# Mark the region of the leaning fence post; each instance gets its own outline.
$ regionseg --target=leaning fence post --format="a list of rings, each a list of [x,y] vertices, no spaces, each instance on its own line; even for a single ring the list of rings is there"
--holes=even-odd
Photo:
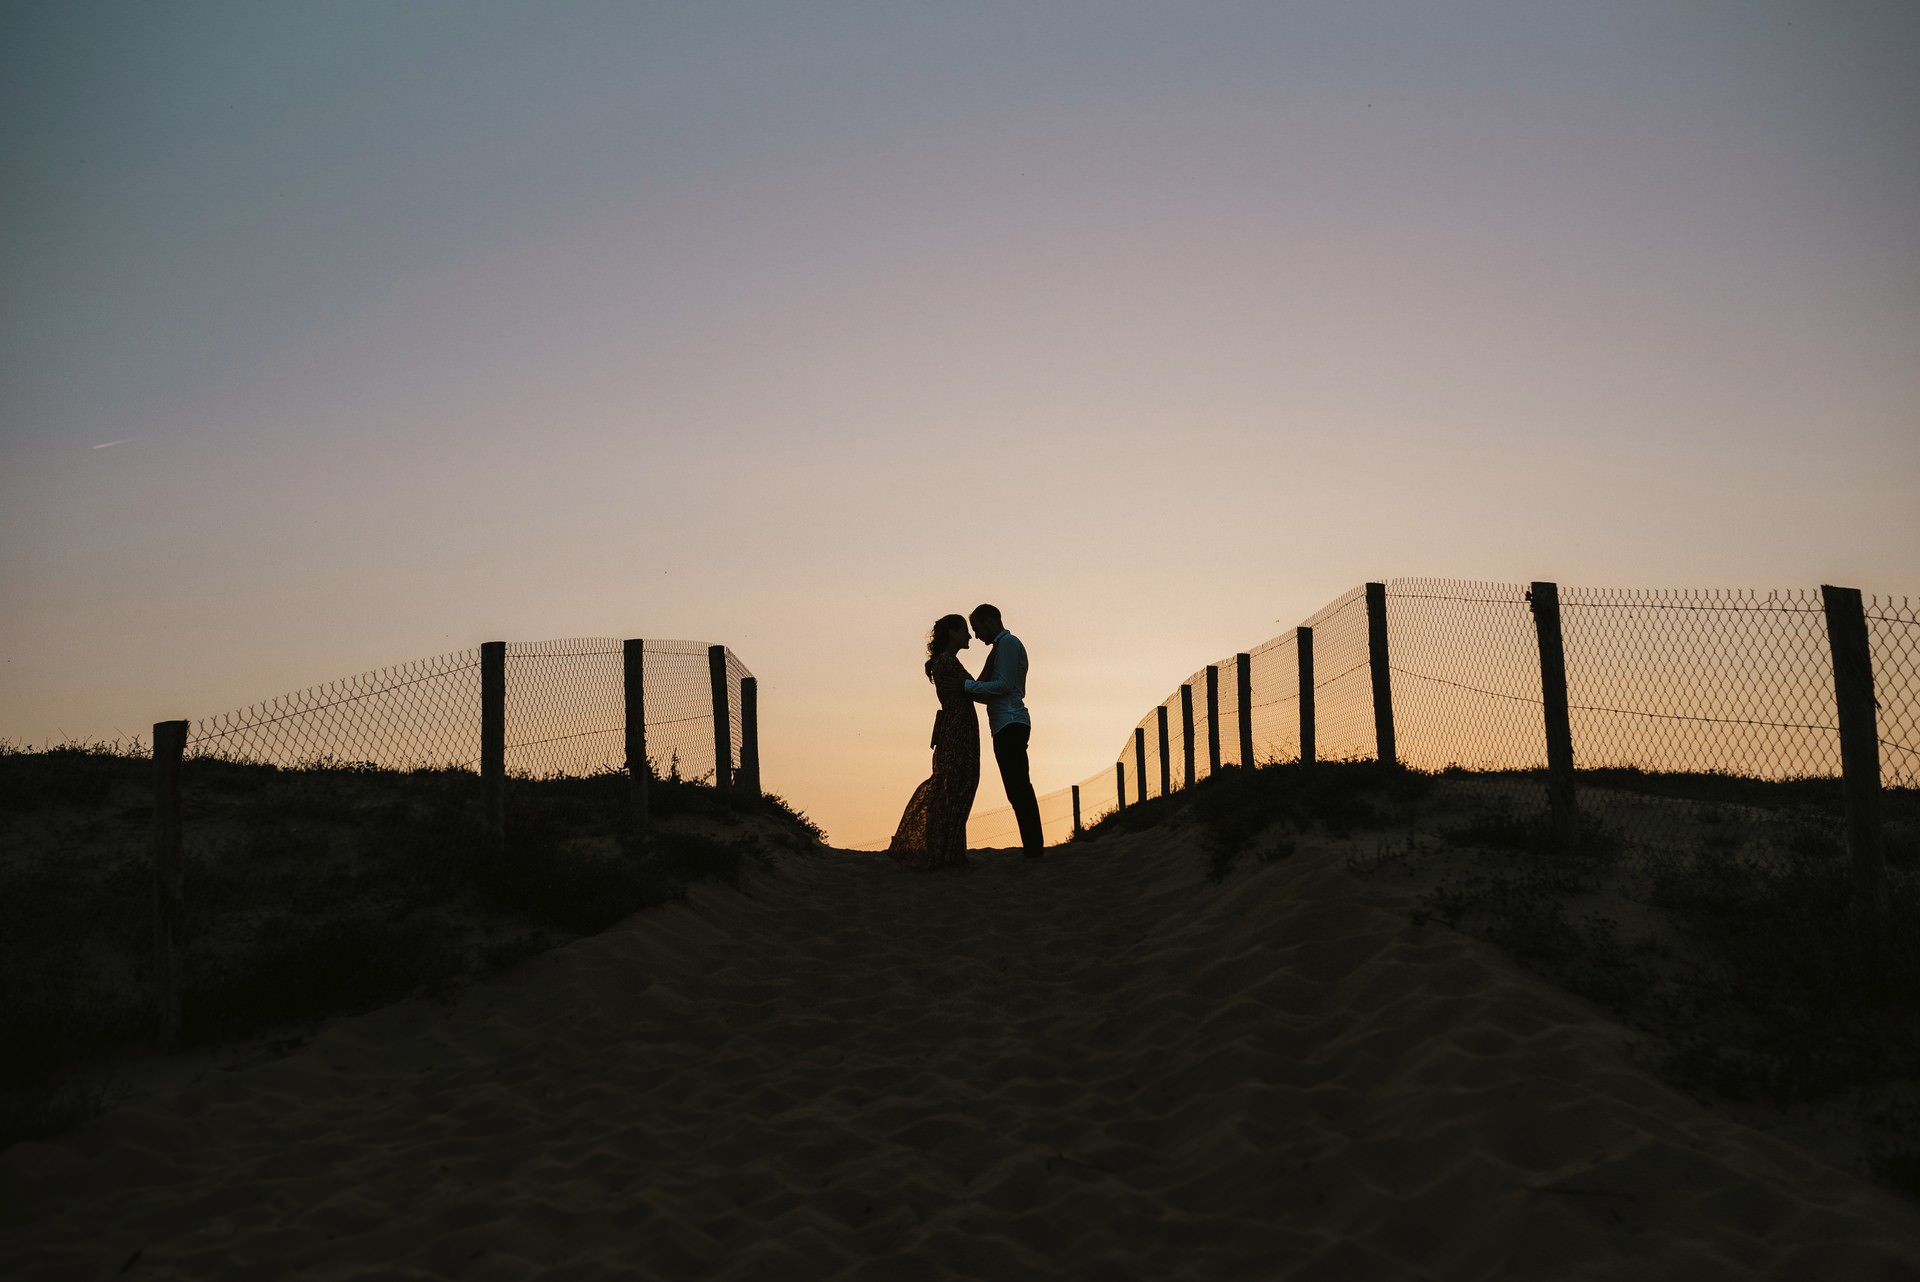
[[[1399,765],[1396,748],[1391,689],[1384,583],[1367,583],[1364,588],[1368,622],[1369,663],[1371,671],[1377,758],[1384,766]]]
[[[184,907],[181,864],[181,768],[189,723],[183,719],[153,724],[154,799],[153,870],[157,1037],[161,1051],[177,1049],[181,1035],[181,960]]]
[[[1077,836],[1083,832],[1081,813],[1080,785],[1073,785],[1071,789],[1073,833]]]
[[[1172,788],[1172,770],[1169,735],[1169,710],[1163,702],[1157,709],[1157,726],[1161,792],[1162,796],[1170,795]]]
[[[732,757],[731,724],[725,645],[711,645],[708,650],[711,691],[714,740],[716,760],[714,778],[715,789],[728,790],[732,787]]]
[[[1183,788],[1192,789],[1195,783],[1195,733],[1192,682],[1186,682],[1181,687],[1182,741],[1184,773]]]
[[[1239,745],[1241,765],[1247,770],[1255,767],[1251,718],[1251,655],[1245,652],[1236,655],[1236,673]]]
[[[741,785],[750,796],[760,796],[760,784],[757,712],[757,678],[748,676],[741,679],[741,709],[742,731],[741,762]]]
[[[1576,806],[1574,761],[1571,736],[1560,603],[1556,583],[1536,581],[1531,584],[1528,595],[1537,631],[1547,752],[1549,804],[1556,841],[1562,850],[1571,850],[1577,840],[1578,819]]]
[[[1138,800],[1142,802],[1147,799],[1147,781],[1145,755],[1145,728],[1137,726],[1134,733],[1135,761],[1135,776],[1139,795]]]
[[[1115,775],[1117,802],[1116,810],[1124,810],[1127,805],[1126,787],[1123,760],[1117,760],[1115,764]]]
[[[629,777],[630,819],[634,837],[644,841],[650,829],[650,796],[651,768],[647,753],[645,721],[644,674],[644,640],[636,638],[623,641],[626,765]]]
[[[1218,774],[1221,768],[1219,725],[1219,671],[1217,665],[1209,665],[1206,670],[1206,687],[1209,769],[1210,774]]]
[[[1316,760],[1316,740],[1313,629],[1304,625],[1296,628],[1300,730],[1300,760],[1303,765],[1310,765]]]
[[[1870,647],[1861,592],[1857,589],[1822,585],[1822,596],[1833,663],[1845,803],[1847,841],[1851,862],[1852,911],[1856,925],[1877,940],[1883,930],[1886,907],[1880,825],[1881,789],[1875,693]]]
[[[505,641],[490,641],[481,645],[481,770],[485,815],[485,840],[496,853],[504,847],[505,721]]]

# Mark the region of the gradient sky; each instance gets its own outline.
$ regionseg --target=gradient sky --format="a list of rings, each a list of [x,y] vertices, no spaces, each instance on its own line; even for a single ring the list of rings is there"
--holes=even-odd
[[[927,764],[923,636],[935,616],[992,599],[1033,652],[1034,780],[1043,793],[1106,766],[1137,718],[1196,666],[1274,635],[1360,580],[1417,574],[1588,585],[1920,587],[1920,4],[1731,3],[273,4],[4,4],[0,28],[0,735],[18,744],[122,735],[485,639],[639,635],[725,641],[760,676],[766,781],[846,842],[886,833]],[[979,807],[1004,804],[989,765]]]

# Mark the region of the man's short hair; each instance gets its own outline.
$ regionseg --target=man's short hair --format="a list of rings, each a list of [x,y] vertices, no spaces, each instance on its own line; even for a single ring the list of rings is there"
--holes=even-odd
[[[984,603],[977,606],[970,612],[969,621],[977,627],[982,624],[990,624],[996,627],[1000,626],[1002,622],[999,610],[993,605]]]

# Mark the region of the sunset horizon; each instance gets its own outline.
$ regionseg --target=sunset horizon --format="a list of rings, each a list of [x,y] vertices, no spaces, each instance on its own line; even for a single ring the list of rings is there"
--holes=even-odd
[[[1904,0],[1356,0],[782,5],[621,0],[175,0],[0,3],[0,601],[0,1025],[0,1257],[22,1277],[254,1276],[962,1278],[1804,1276],[1920,1268],[1920,248],[1920,6]]]
[[[933,619],[994,601],[1034,652],[1035,778],[1078,780],[1181,671],[1277,633],[1360,581],[1402,574],[1639,587],[1847,584],[1910,592],[1919,537],[1915,263],[1902,230],[1920,205],[1905,147],[1920,116],[1894,51],[1919,38],[1900,9],[1862,4],[1847,24],[1632,8],[1549,17],[1469,4],[1368,21],[1331,10],[1079,22],[1070,6],[957,21],[895,16],[838,39],[845,14],[744,20],[576,10],[548,20],[509,6],[329,17],[293,8],[222,26],[210,10],[124,11],[95,30],[53,10],[14,9],[12,43],[42,51],[8,91],[9,168],[29,219],[7,252],[14,297],[7,444],[0,735],[24,743],[111,738],[491,638],[676,635],[727,643],[763,678],[768,778],[848,841],[884,832],[917,778],[930,700],[919,666]]]

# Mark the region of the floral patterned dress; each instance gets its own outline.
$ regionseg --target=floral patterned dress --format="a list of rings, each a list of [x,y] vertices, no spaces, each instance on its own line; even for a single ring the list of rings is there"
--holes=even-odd
[[[966,825],[979,780],[980,742],[978,715],[963,686],[969,675],[955,656],[936,658],[932,679],[940,701],[932,738],[932,776],[916,789],[902,817],[887,853],[906,866],[927,869],[967,865]]]

